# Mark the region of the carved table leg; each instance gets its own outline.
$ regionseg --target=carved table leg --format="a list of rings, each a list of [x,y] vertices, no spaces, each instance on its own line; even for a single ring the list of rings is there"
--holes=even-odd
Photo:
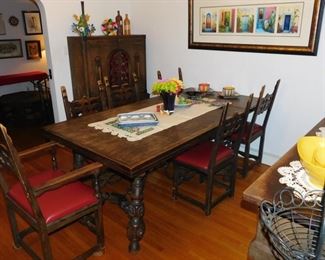
[[[129,241],[130,239],[129,250],[130,252],[134,252],[140,250],[140,245],[139,243],[143,236],[145,231],[145,225],[143,220],[144,212],[143,193],[145,180],[145,176],[141,176],[136,178],[133,182],[131,186],[131,190],[130,195],[131,200],[128,206],[127,212],[129,217],[129,221],[127,231]]]
[[[140,247],[139,243],[143,236],[145,232],[145,225],[143,219],[144,213],[144,209],[143,194],[146,175],[146,173],[134,179],[131,185],[130,190],[127,195],[112,192],[110,193],[103,193],[102,196],[103,202],[108,201],[118,205],[128,216],[129,220],[127,230],[127,235],[130,242],[129,247],[129,252],[134,252],[139,251]]]

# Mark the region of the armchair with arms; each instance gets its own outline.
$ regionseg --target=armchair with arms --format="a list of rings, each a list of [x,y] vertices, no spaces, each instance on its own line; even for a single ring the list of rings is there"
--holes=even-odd
[[[19,153],[16,150],[4,126],[0,123],[0,184],[6,205],[8,217],[13,238],[14,247],[18,248],[22,247],[33,259],[53,259],[53,257],[49,238],[51,234],[79,220],[83,223],[88,223],[88,227],[96,236],[96,243],[88,250],[80,255],[79,258],[84,259],[95,253],[101,255],[104,251],[104,236],[102,214],[102,204],[97,177],[102,164],[95,162],[87,165],[79,169],[65,173],[57,168],[56,151],[57,144],[53,142],[46,143]],[[39,155],[44,155],[45,152],[49,153],[52,164],[49,170],[42,171],[36,174],[31,174],[21,161],[30,157],[35,158]],[[38,255],[27,242],[25,238],[30,234],[36,232],[38,235],[41,243],[41,247],[43,258]],[[94,188],[93,188],[77,180],[86,176],[90,176],[94,177]],[[19,231],[16,215],[20,216],[29,226],[24,229]]]

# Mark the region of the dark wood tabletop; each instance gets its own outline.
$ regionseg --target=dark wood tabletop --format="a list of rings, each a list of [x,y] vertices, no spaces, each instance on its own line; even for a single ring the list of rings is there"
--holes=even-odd
[[[257,208],[263,200],[267,200],[271,201],[275,193],[285,187],[285,185],[279,183],[279,179],[280,175],[277,171],[278,168],[282,166],[288,166],[290,162],[295,160],[299,160],[299,158],[296,145],[295,145],[286,153],[274,164],[269,168],[253,183],[244,191],[243,196],[243,201],[253,206],[248,208],[253,210]],[[311,129],[306,135],[315,135],[318,129],[325,126],[325,117],[320,122]]]
[[[156,97],[120,107],[92,114],[47,126],[44,128],[47,138],[54,140],[70,148],[77,153],[92,160],[100,162],[107,168],[115,171],[131,181],[130,187],[127,193],[121,194],[106,193],[102,195],[102,198],[118,204],[127,214],[129,218],[129,222],[127,226],[127,235],[130,242],[129,247],[129,251],[134,252],[140,250],[140,241],[145,233],[144,212],[144,205],[143,196],[146,177],[155,168],[161,166],[176,155],[210,135],[217,128],[221,113],[221,109],[216,109],[197,117],[144,138],[142,140],[131,142],[124,138],[120,138],[109,133],[105,133],[92,127],[89,127],[88,124],[100,121],[117,116],[119,113],[132,112],[150,106],[161,103],[161,97]],[[243,113],[248,99],[248,96],[241,96],[237,99],[231,100],[227,116],[231,117],[235,113]],[[256,98],[252,105],[252,109],[256,104]],[[225,101],[218,98],[217,101]]]
[[[57,141],[69,147],[88,158],[101,162],[106,166],[132,179],[138,175],[171,158],[197,141],[203,136],[216,128],[221,113],[219,108],[203,115],[150,136],[138,141],[132,142],[128,141],[124,138],[120,138],[93,128],[88,126],[88,124],[114,117],[118,114],[133,111],[156,104],[161,103],[160,97],[156,97],[120,107],[85,116],[67,121],[54,124],[44,127],[45,134],[49,139]],[[229,116],[234,113],[243,111],[248,97],[242,96],[237,99],[230,100],[232,104],[229,109]]]

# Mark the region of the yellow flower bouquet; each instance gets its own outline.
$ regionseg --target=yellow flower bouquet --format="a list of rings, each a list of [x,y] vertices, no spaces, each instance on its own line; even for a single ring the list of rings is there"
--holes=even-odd
[[[183,87],[183,82],[180,80],[176,78],[170,78],[172,79],[164,80],[160,80],[156,82],[152,85],[152,92],[153,94],[170,93],[178,94],[182,91]]]
[[[168,114],[170,114],[174,112],[175,99],[176,95],[180,94],[183,88],[183,83],[181,80],[174,78],[170,78],[172,79],[164,80],[160,80],[156,82],[152,85],[152,93],[155,94],[160,94],[163,100],[164,107],[164,111],[168,112]]]

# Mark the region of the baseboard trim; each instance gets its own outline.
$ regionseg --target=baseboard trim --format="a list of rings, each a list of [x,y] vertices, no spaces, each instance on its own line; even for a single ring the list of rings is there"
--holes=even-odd
[[[268,165],[272,165],[277,161],[281,158],[279,157],[281,156],[270,153],[264,151],[262,161],[262,163]],[[256,155],[258,154],[258,150],[255,148],[251,147],[250,150],[250,151],[252,154],[256,154]]]

